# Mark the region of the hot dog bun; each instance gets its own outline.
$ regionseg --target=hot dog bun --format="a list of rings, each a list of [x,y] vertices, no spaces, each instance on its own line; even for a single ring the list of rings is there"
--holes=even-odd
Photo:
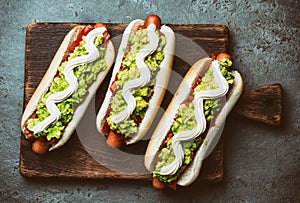
[[[181,84],[175,94],[166,111],[162,117],[151,138],[149,142],[148,147],[146,151],[144,162],[145,166],[148,170],[152,172],[156,164],[156,159],[159,149],[167,134],[174,121],[174,119],[181,104],[188,95],[192,86],[193,82],[202,70],[208,69],[212,61],[212,58],[203,58],[196,62],[190,69],[185,76]],[[205,139],[205,144],[202,144],[196,152],[192,162],[186,169],[179,177],[177,184],[181,186],[187,186],[191,184],[198,176],[202,165],[202,161],[206,158],[205,155],[211,144],[217,141],[219,137],[222,132],[222,126],[224,125],[225,119],[228,115],[234,106],[238,99],[242,93],[243,89],[243,81],[241,75],[236,71],[231,71],[234,77],[234,81],[227,95],[227,99],[225,104],[215,120],[215,125],[209,129]]]
[[[25,134],[26,126],[26,122],[32,115],[36,111],[38,104],[39,100],[44,93],[48,91],[50,85],[58,71],[57,69],[63,60],[68,49],[71,44],[76,40],[80,33],[84,28],[84,26],[80,25],[76,26],[66,35],[56,53],[49,67],[43,77],[34,93],[28,103],[24,111],[21,122],[21,128],[23,133]],[[74,112],[72,121],[70,121],[65,129],[63,134],[57,143],[53,144],[50,148],[49,151],[58,149],[59,148],[66,143],[71,136],[80,120],[87,108],[90,102],[96,91],[102,82],[109,71],[114,59],[114,47],[110,40],[108,41],[104,58],[107,68],[103,71],[99,72],[95,81],[87,89],[88,93],[84,100],[79,104]]]
[[[138,128],[138,133],[133,136],[128,140],[126,140],[126,144],[131,144],[136,142],[140,140],[146,133],[152,123],[157,112],[159,108],[167,87],[172,67],[173,60],[174,56],[175,42],[175,35],[171,28],[163,24],[159,30],[166,36],[166,44],[163,50],[164,54],[164,58],[160,65],[160,69],[156,77],[156,83],[154,87],[154,92],[151,99],[150,99],[148,108],[144,117]],[[119,49],[112,75],[109,86],[111,86],[121,66],[122,61],[123,57],[123,50],[127,45],[129,36],[131,32],[135,32],[139,26],[144,26],[144,21],[139,19],[138,19],[131,22],[126,28],[123,34],[123,37]],[[107,110],[109,106],[113,95],[112,93],[108,88],[105,98],[99,111],[97,117],[96,125],[99,132],[103,134],[102,128],[105,120]]]

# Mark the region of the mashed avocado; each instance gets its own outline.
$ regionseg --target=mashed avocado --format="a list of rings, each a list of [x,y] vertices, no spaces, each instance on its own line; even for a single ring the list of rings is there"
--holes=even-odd
[[[145,112],[149,104],[149,101],[153,93],[153,87],[156,81],[155,82],[156,75],[160,68],[158,67],[164,58],[164,54],[162,51],[166,43],[166,39],[164,36],[160,36],[158,32],[156,33],[159,37],[159,43],[157,51],[150,55],[145,58],[145,63],[150,70],[151,74],[151,78],[150,82],[146,86],[133,90],[132,93],[135,98],[136,102],[136,108],[133,113],[129,119],[117,125],[111,121],[111,117],[120,113],[126,108],[127,104],[122,96],[122,91],[123,87],[127,81],[135,79],[140,76],[140,72],[137,67],[135,58],[137,53],[142,49],[149,43],[147,30],[143,29],[135,33],[131,33],[128,41],[130,49],[122,62],[122,70],[118,72],[118,78],[116,82],[116,90],[115,94],[112,99],[111,106],[112,111],[107,119],[108,124],[110,128],[118,133],[125,135],[127,137],[132,134],[137,133],[138,129],[138,125],[135,121],[137,118],[140,119],[144,118]]]
[[[172,147],[172,139],[170,139],[166,147],[162,149],[158,156],[159,161],[158,162],[154,171],[153,172],[153,176],[154,178],[158,178],[161,182],[165,182],[170,183],[178,178],[178,177],[186,168],[191,162],[193,159],[195,151],[203,142],[203,141],[200,136],[193,141],[195,142],[187,142],[183,144],[184,158],[183,163],[182,165],[174,175],[170,175],[164,176],[160,175],[160,171],[162,167],[168,165],[174,161],[175,157]]]
[[[197,123],[194,114],[194,102],[192,102],[188,105],[181,105],[178,111],[177,116],[177,117],[171,128],[172,132],[174,135],[181,131],[186,131],[191,130],[195,127]]]
[[[172,139],[169,140],[166,147],[163,148],[158,155],[158,162],[154,171],[153,172],[153,177],[159,179],[160,181],[169,183],[177,179],[179,175],[183,172],[188,165],[193,159],[195,151],[203,142],[202,138],[198,136],[192,143],[190,142],[183,143],[184,156],[184,160],[182,165],[176,174],[167,176],[160,175],[160,171],[162,167],[170,164],[175,158],[175,156],[171,145]],[[196,126],[196,119],[194,115],[194,102],[192,102],[187,105],[182,103],[177,113],[177,116],[171,128],[173,135],[176,136],[180,131],[184,131],[191,130]],[[218,87],[214,79],[213,72],[211,68],[210,68],[202,79],[202,81],[194,90],[194,94],[202,90],[213,89]],[[209,121],[213,119],[214,114],[220,110],[220,99],[216,99],[214,100],[204,100],[204,112],[206,120]],[[223,75],[227,79],[228,84],[232,84],[234,80],[233,74],[226,69],[233,65],[231,61],[227,59],[220,60],[220,68]]]
[[[53,138],[60,138],[67,124],[72,120],[74,111],[73,105],[81,103],[87,93],[87,89],[92,82],[96,80],[98,73],[106,69],[106,64],[104,60],[105,49],[100,46],[103,42],[103,36],[100,36],[95,39],[94,44],[98,49],[100,57],[94,62],[88,64],[84,64],[79,66],[74,69],[74,73],[77,78],[78,84],[78,88],[76,92],[74,92],[72,96],[61,102],[56,104],[61,113],[61,117],[58,121],[53,123],[41,133],[33,136],[37,137],[41,136],[45,136],[49,142]],[[65,66],[67,62],[63,62],[58,68],[59,77],[55,77],[51,84],[48,92],[43,94],[39,100],[37,109],[36,113],[38,118],[29,119],[27,127],[30,130],[38,123],[42,121],[50,115],[46,107],[45,103],[47,98],[54,93],[62,91],[68,87],[68,83],[65,79],[63,72]],[[88,53],[85,49],[85,36],[79,46],[75,48],[74,52],[68,57],[68,61],[72,59],[83,55],[87,55]]]
[[[218,88],[218,86],[215,80],[214,79],[213,71],[211,67],[210,67],[203,78],[202,77],[202,81],[194,90],[194,95],[200,91],[203,90],[209,90]]]

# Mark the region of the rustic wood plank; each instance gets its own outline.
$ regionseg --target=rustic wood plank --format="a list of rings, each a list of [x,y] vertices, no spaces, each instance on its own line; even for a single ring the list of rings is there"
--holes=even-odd
[[[76,132],[64,147],[57,151],[52,152],[42,156],[34,154],[31,150],[31,143],[21,135],[20,168],[21,174],[26,177],[51,177],[74,178],[96,178],[129,179],[150,180],[151,176],[147,173],[136,174],[134,170],[123,173],[112,171],[94,159],[91,154],[99,155],[100,159],[110,157],[109,150],[106,145],[97,141],[103,136],[91,133],[83,140]],[[77,24],[71,23],[32,23],[27,27],[26,42],[25,73],[24,96],[24,107],[25,107],[51,61],[63,38],[70,29]],[[227,27],[222,25],[170,25],[174,31],[176,33],[192,40],[203,48],[208,54],[228,51],[228,38],[229,32]],[[196,182],[217,182],[221,180],[223,176],[223,141],[222,138],[212,154],[205,161],[201,174]],[[173,70],[182,77],[197,58],[197,49],[193,55],[189,53],[184,60],[180,57],[180,52],[184,52],[178,38],[177,41],[176,50]],[[95,109],[91,109],[91,111],[97,112],[103,100],[105,91],[106,91],[111,73],[111,71],[107,78],[99,89],[95,98],[97,100]],[[129,146],[124,152],[130,154],[138,154],[142,156],[146,148],[148,140],[144,140],[133,146]],[[125,24],[109,24],[110,32],[112,38],[117,38],[123,31],[127,25]],[[172,97],[172,92],[168,91],[163,101],[162,108],[165,109]],[[173,81],[170,85],[168,89],[176,89],[181,81]],[[86,114],[81,123],[87,122],[91,122],[91,116]],[[135,167],[145,170],[142,162],[138,162]],[[113,161],[127,162],[132,160],[120,160],[115,156]],[[116,49],[118,46],[118,38],[114,41]],[[150,138],[150,132],[145,136]],[[96,129],[88,129],[90,131]]]
[[[262,86],[252,89],[245,91],[242,96],[236,107],[236,111],[240,114],[250,119],[262,122],[268,124],[276,126],[276,125],[280,125],[281,121],[282,109],[282,88],[280,84],[274,84]]]

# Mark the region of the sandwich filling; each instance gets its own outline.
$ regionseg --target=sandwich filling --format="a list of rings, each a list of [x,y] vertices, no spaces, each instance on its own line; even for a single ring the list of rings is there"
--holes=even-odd
[[[45,136],[48,141],[55,139],[60,139],[67,125],[73,118],[74,110],[75,106],[81,103],[88,92],[88,88],[96,79],[98,74],[107,68],[104,58],[106,47],[103,33],[107,30],[103,27],[100,28],[96,28],[90,31],[87,35],[82,37],[82,40],[79,44],[69,56],[66,61],[62,62],[58,69],[58,71],[53,81],[50,85],[48,91],[42,95],[38,103],[37,109],[30,119],[27,120],[26,127],[32,133],[35,138]]]
[[[127,46],[124,51],[124,57],[120,68],[110,89],[113,94],[110,105],[107,111],[102,130],[105,134],[112,130],[118,134],[125,136],[125,138],[130,138],[130,135],[138,133],[138,127],[144,117],[149,104],[149,102],[154,92],[154,87],[156,83],[156,76],[160,69],[160,65],[164,58],[163,48],[166,44],[166,38],[163,33],[157,31],[154,24],[150,24],[146,29],[140,29],[135,32],[130,33]]]
[[[157,158],[158,160],[157,164],[153,173],[153,177],[158,179],[162,182],[170,183],[175,180],[177,180],[179,176],[192,161],[196,151],[203,142],[208,131],[209,126],[212,125],[215,118],[222,107],[222,97],[225,96],[229,88],[229,85],[233,83],[234,79],[230,70],[232,63],[229,59],[224,59],[219,62],[214,60],[204,76],[200,76],[195,80],[190,93],[186,99],[181,104],[170,130],[161,147]]]

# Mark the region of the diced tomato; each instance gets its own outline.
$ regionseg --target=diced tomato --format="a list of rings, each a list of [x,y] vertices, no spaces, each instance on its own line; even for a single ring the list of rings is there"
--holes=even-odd
[[[167,145],[168,141],[173,137],[173,134],[171,130],[170,130],[166,137],[165,138],[164,142],[162,143],[165,145]]]
[[[113,93],[115,93],[117,86],[116,85],[116,81],[117,80],[113,81],[110,87],[110,91]]]
[[[81,40],[82,42],[82,37],[87,35],[90,31],[94,29],[94,27],[90,25],[86,25],[81,31],[78,35],[76,40],[69,46],[69,53],[72,53],[75,49],[78,45],[79,47]]]
[[[142,120],[143,119],[139,116],[135,116],[134,118],[134,122],[137,124],[140,124]]]
[[[82,32],[83,36],[86,36],[90,31],[94,29],[95,28],[91,25],[86,25],[83,30]]]
[[[216,60],[217,56],[217,54],[213,53],[212,52],[211,57],[213,60]]]
[[[193,89],[197,87],[202,81],[202,78],[199,76],[196,80],[192,88]]]
[[[102,132],[106,133],[107,132],[108,132],[110,128],[108,124],[109,123],[105,121],[102,127]]]

